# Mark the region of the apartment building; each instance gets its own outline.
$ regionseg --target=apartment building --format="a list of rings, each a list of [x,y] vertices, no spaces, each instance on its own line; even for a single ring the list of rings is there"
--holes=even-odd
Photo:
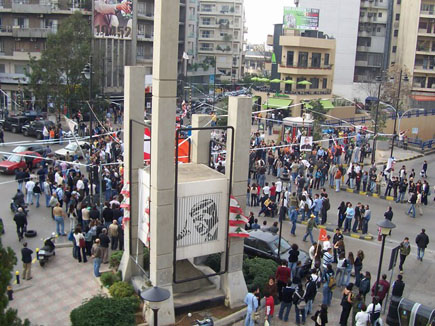
[[[198,5],[196,8],[197,17],[195,22],[194,6],[188,5],[188,24],[187,31],[188,35],[186,48],[188,53],[193,57],[193,62],[197,63],[210,62],[210,60],[216,63],[216,68],[221,80],[230,81],[234,82],[243,76],[243,64],[244,34],[248,31],[244,26],[245,19],[244,14],[243,0],[195,0]],[[197,46],[193,45],[196,38]]]
[[[280,32],[279,38],[279,47],[273,41],[277,39],[277,35],[269,35],[267,39],[267,45],[273,46],[275,55],[277,56],[277,64],[271,63],[272,79],[277,78],[281,79],[282,83],[276,84],[282,93],[288,95],[287,102],[296,103],[318,99],[332,97],[332,88],[334,80],[334,71],[336,47],[336,40],[329,38],[322,32],[316,31],[280,30],[281,24],[277,24],[274,29],[275,33]],[[299,115],[299,108],[295,108],[292,114],[295,116]]]
[[[29,55],[38,58],[45,47],[47,36],[56,32],[62,21],[74,12],[79,10],[91,20],[92,14],[92,2],[73,0],[0,0],[0,84],[3,92],[0,96],[1,108],[7,107],[14,110],[18,99],[23,98],[23,89],[29,83],[25,73],[25,69],[29,62]],[[106,95],[117,94],[122,95],[124,80],[124,65],[145,65],[147,75],[152,75],[154,4],[154,0],[138,0],[133,7],[133,13],[132,34],[130,39],[121,39],[114,37],[95,37],[93,41],[94,55],[94,65],[99,65],[103,72],[102,90]],[[179,46],[178,50],[179,66],[179,75],[183,74],[182,56],[185,46],[186,0],[180,0]]]
[[[261,76],[267,76],[270,72],[270,68],[267,71],[266,67],[267,63],[269,67],[270,67],[271,58],[272,57],[271,52],[265,50],[264,44],[253,45],[255,44],[248,44],[245,51],[244,68],[244,72],[250,74]]]
[[[416,106],[425,108],[428,104],[431,109],[435,100],[435,0],[405,0],[397,1],[399,9],[396,15],[400,15],[400,24],[398,28],[398,36],[392,49],[392,62],[406,68],[409,72],[412,83],[412,97]]]

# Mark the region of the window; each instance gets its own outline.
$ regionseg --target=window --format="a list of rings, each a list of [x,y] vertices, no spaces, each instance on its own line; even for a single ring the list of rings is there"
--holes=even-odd
[[[392,48],[392,52],[395,53],[396,53],[397,49],[397,46],[393,46]]]
[[[294,52],[292,51],[287,51],[287,60],[286,65],[289,66],[293,66],[294,60]]]
[[[139,44],[138,42],[137,49],[137,57],[142,58],[145,56],[145,46],[143,44]]]
[[[138,26],[138,35],[144,35],[145,33],[145,25],[141,24],[136,25]]]
[[[395,20],[398,21],[400,20],[400,15],[398,12],[395,17]]]
[[[201,10],[204,12],[212,12],[213,10],[213,6],[210,4],[202,4]]]
[[[5,64],[0,64],[0,73],[5,73]]]
[[[377,31],[378,33],[381,32],[381,27],[377,27]]]
[[[327,88],[327,83],[328,81],[325,77],[322,81],[322,88],[325,89]]]
[[[3,53],[4,51],[4,44],[2,40],[0,40],[0,53]]]
[[[18,74],[25,74],[26,69],[26,65],[24,64],[16,64],[14,65],[15,73]]]
[[[400,31],[396,29],[395,31],[394,29],[394,37],[397,37],[399,32]]]
[[[382,13],[380,13],[382,12],[378,13],[378,17],[382,17]]]
[[[308,65],[308,52],[299,52],[298,61],[298,67],[306,68]]]
[[[312,53],[312,58],[311,67],[316,68],[320,68],[321,58],[321,53]]]
[[[272,251],[267,243],[263,241],[259,240],[257,240],[257,249],[264,252],[268,253],[272,253]]]
[[[213,31],[207,30],[202,30],[201,33],[201,37],[204,38],[211,38],[213,35],[214,34]]]
[[[211,18],[207,17],[208,18],[202,18],[202,24],[205,25],[211,25]]]
[[[326,53],[324,59],[324,64],[325,66],[329,66],[329,64],[330,54],[328,53]]]
[[[200,43],[200,50],[203,51],[212,51],[213,49],[213,44],[211,43]]]
[[[14,18],[14,26],[18,26],[22,28],[28,28],[29,26],[29,19],[27,18],[21,17],[17,17],[19,18]]]
[[[311,78],[310,81],[312,84],[310,85],[310,89],[318,89],[319,87],[319,78]]]

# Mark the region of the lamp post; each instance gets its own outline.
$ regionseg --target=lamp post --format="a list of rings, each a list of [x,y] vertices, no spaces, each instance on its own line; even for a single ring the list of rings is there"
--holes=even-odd
[[[378,269],[377,273],[376,286],[374,290],[374,297],[376,297],[378,293],[379,287],[380,276],[382,268],[382,263],[384,251],[386,237],[391,234],[391,230],[395,228],[397,226],[389,220],[385,218],[383,220],[377,223],[377,225],[380,229],[381,231],[382,241],[380,257],[379,262]],[[373,309],[372,314],[374,314],[375,310],[375,304],[373,304]]]
[[[377,76],[376,79],[377,82],[379,82],[378,92],[376,109],[375,118],[375,125],[373,143],[372,150],[372,154],[371,163],[374,164],[375,162],[376,142],[377,132],[378,122],[379,110],[380,100],[382,81],[382,76]]]
[[[398,90],[396,106],[395,115],[394,126],[392,142],[390,157],[393,158],[394,144],[396,136],[396,126],[399,110],[400,100],[400,96],[402,81],[402,77],[403,71],[402,69],[400,70],[399,79]],[[405,74],[404,78],[403,76],[403,81],[405,82],[409,81],[409,79],[407,75]],[[400,133],[400,128],[399,131]]]
[[[151,288],[141,292],[140,297],[145,301],[147,301],[151,303],[157,303],[162,302],[166,300],[170,297],[170,291],[169,291],[165,289],[155,286]],[[153,310],[154,322],[154,326],[158,326],[158,313],[159,307],[155,306],[150,308]]]
[[[89,63],[86,64],[82,72],[82,73],[87,80],[89,80],[89,104],[91,108],[91,111],[89,117],[89,138],[89,157],[91,162],[90,175],[90,198],[92,204],[93,202],[93,192],[94,176],[92,162],[92,137],[93,131],[92,133],[93,108],[93,104],[92,95],[93,91],[92,87],[93,81],[93,71],[92,56],[89,56]]]

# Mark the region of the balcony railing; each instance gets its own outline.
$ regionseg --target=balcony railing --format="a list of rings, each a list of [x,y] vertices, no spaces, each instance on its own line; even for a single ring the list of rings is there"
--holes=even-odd
[[[304,65],[285,65],[281,64],[280,66],[281,68],[300,69],[325,69],[329,70],[332,69],[332,65],[321,65],[317,67],[310,66]]]
[[[27,27],[13,26],[12,29],[12,36],[15,37],[20,37],[41,38],[46,38],[49,34],[53,34],[57,32],[57,28],[31,28]]]
[[[13,0],[12,3],[12,11],[13,11],[17,13],[27,13],[46,14],[51,13],[52,7],[50,2],[41,0],[41,1],[34,3],[32,1],[28,0]]]
[[[12,33],[12,26],[7,26],[1,25],[0,28],[0,33]]]

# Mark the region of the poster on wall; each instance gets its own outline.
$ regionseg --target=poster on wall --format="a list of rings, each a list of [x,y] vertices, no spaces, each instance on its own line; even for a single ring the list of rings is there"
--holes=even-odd
[[[307,8],[291,7],[284,7],[283,24],[283,29],[304,30],[318,30],[319,22],[319,14],[320,10],[318,9]]]
[[[93,22],[94,38],[114,38],[118,39],[129,40],[132,38],[133,10],[132,1],[122,0],[124,1],[114,0],[93,0]]]
[[[313,147],[313,137],[309,136],[311,137],[305,136],[301,136],[300,149],[300,151],[311,151]]]

